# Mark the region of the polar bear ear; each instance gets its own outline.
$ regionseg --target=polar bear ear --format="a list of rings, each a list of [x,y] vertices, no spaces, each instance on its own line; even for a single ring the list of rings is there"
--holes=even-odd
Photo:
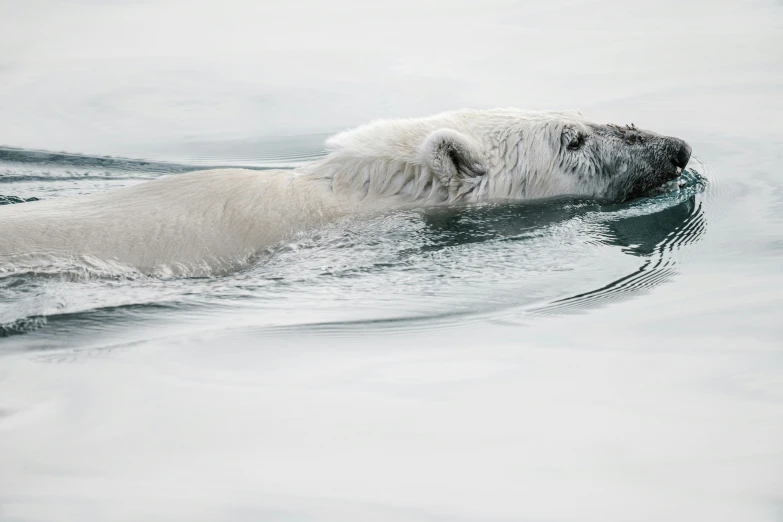
[[[489,169],[480,145],[475,139],[452,129],[443,128],[433,132],[427,137],[421,150],[424,161],[437,177],[446,185],[458,184],[463,181],[485,175]]]

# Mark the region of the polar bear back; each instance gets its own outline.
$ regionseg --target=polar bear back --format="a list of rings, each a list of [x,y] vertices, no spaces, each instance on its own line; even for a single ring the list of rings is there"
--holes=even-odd
[[[91,258],[117,262],[148,272],[165,270],[176,274],[220,271],[231,268],[264,247],[331,218],[337,209],[328,208],[320,186],[309,183],[304,187],[291,171],[260,171],[244,169],[219,169],[172,176],[101,194],[26,203],[0,207],[0,227],[4,232],[0,248],[0,256],[6,257],[34,252],[36,256]]]

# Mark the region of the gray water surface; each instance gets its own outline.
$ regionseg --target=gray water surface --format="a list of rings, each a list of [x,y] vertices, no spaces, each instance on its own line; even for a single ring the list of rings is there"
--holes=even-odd
[[[0,205],[94,193],[209,166],[294,167],[322,155],[325,136],[377,118],[420,116],[461,107],[578,108],[592,120],[636,125],[686,139],[695,150],[681,186],[617,205],[573,199],[395,212],[365,220],[343,220],[263,251],[236,272],[201,278],[148,277],[128,270],[82,263],[27,266],[0,262],[0,520],[544,521],[783,520],[783,5],[779,2],[644,2],[556,0],[543,5],[509,0],[372,4],[353,2],[115,2],[44,0],[0,6]]]

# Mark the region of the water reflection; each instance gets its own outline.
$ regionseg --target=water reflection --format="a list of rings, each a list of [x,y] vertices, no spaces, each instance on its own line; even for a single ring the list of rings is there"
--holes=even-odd
[[[607,234],[601,239],[608,244],[621,247],[624,253],[642,258],[643,262],[638,269],[597,289],[560,299],[550,304],[535,310],[536,314],[570,313],[582,311],[618,300],[635,296],[671,280],[676,273],[676,262],[671,253],[682,246],[699,240],[706,231],[706,220],[702,205],[694,195],[675,205],[647,215],[623,217],[606,221]]]
[[[530,239],[548,228],[572,219],[579,219],[600,208],[599,204],[590,201],[568,200],[551,200],[547,201],[517,202],[485,205],[471,207],[454,207],[430,209],[423,213],[430,241],[424,250],[436,250],[473,243],[496,240],[507,241]]]
[[[690,243],[699,239],[703,233],[706,225],[701,203],[697,202],[695,194],[670,207],[664,208],[652,214],[636,216],[627,216],[609,220],[606,224],[608,232],[604,240],[609,244],[622,247],[623,251],[632,255],[649,256],[668,245],[672,245]]]

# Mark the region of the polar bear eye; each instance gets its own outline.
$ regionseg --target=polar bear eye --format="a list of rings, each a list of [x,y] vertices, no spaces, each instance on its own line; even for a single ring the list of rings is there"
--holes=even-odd
[[[578,150],[583,145],[584,141],[584,136],[579,133],[572,137],[567,146],[568,150]]]

